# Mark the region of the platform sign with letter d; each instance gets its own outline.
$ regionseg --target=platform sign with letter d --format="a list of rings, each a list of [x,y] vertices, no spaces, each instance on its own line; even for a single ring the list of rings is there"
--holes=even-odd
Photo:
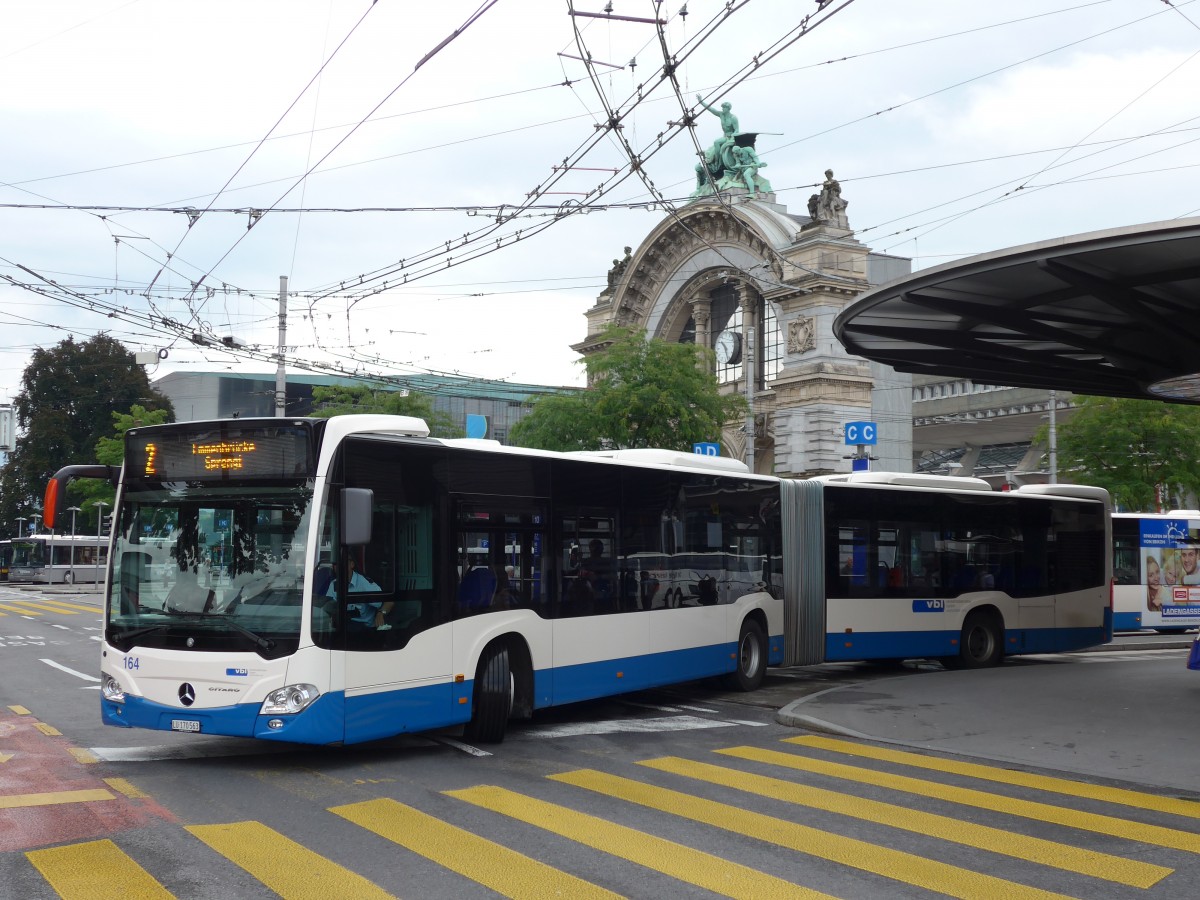
[[[719,443],[713,442],[697,442],[693,444],[693,452],[698,455],[711,456],[715,457],[720,455],[720,447]]]

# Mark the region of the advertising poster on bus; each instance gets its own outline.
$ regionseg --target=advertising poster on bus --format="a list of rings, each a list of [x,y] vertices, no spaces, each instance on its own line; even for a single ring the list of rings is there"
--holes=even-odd
[[[1142,584],[1146,586],[1145,607],[1142,611],[1142,627],[1159,629],[1176,628],[1193,628],[1200,625],[1200,519],[1176,518],[1141,519],[1140,530]]]

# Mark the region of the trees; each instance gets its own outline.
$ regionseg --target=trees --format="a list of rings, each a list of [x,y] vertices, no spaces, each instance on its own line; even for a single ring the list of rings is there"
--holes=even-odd
[[[1161,485],[1163,505],[1174,507],[1185,505],[1200,492],[1200,407],[1143,400],[1083,397],[1069,420],[1057,427],[1056,446],[1059,470],[1070,474],[1071,480],[1106,488],[1121,508],[1130,511],[1157,511]],[[1038,440],[1046,441],[1046,429],[1040,430]]]
[[[463,437],[462,431],[454,425],[453,419],[449,414],[435,410],[431,399],[419,393],[381,390],[363,386],[314,387],[312,416],[326,418],[338,415],[371,413],[409,416],[423,419],[430,428],[431,435],[437,437]]]
[[[592,386],[582,392],[544,397],[535,403],[530,413],[513,427],[510,438],[518,445],[561,451],[652,447],[691,451],[693,443],[717,440],[725,423],[745,415],[746,403],[741,395],[722,394],[710,370],[708,349],[692,344],[681,344],[647,338],[643,332],[611,325],[603,336],[611,342],[606,349],[584,359]]]
[[[10,461],[0,474],[0,528],[6,535],[15,533],[18,515],[27,519],[31,510],[40,509],[47,478],[65,464],[95,462],[95,447],[101,438],[112,436],[114,412],[128,410],[136,403],[148,410],[163,410],[170,421],[175,416],[169,400],[152,388],[143,368],[136,363],[134,354],[110,336],[101,334],[81,343],[69,337],[52,348],[37,348],[23,374],[21,389],[14,402],[18,435]],[[71,503],[76,506],[77,491],[71,489]]]

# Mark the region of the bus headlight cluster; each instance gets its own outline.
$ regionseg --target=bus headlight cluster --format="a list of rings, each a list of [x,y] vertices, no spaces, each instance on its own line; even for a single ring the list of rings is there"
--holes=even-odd
[[[125,699],[125,694],[117,680],[110,675],[104,674],[102,682],[102,694],[104,699],[119,703],[123,703]]]
[[[287,686],[273,691],[265,698],[260,710],[260,715],[281,715],[296,714],[302,711],[318,698],[320,693],[316,686],[309,684],[299,684]]]

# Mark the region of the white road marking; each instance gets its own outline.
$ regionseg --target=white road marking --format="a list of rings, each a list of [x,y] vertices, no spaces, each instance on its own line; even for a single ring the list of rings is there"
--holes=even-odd
[[[52,627],[62,630],[71,630],[69,626],[62,625],[58,624],[50,623]]]
[[[681,709],[709,714],[717,714],[718,710],[696,706],[686,705],[680,704]]]
[[[432,741],[454,748],[473,756],[480,757],[488,757],[493,755],[492,753],[454,739],[444,736],[436,735],[431,737]]]
[[[629,733],[653,733],[714,728],[733,727],[733,722],[703,719],[692,716],[675,716],[673,717],[614,720],[595,722],[579,723],[542,728],[526,732],[524,736],[531,738],[554,738],[604,734]]]
[[[623,705],[638,708],[671,713],[676,713],[681,711],[679,707],[648,704],[641,703],[628,700],[618,700]]]
[[[41,659],[40,661],[52,667],[81,679],[99,683],[101,678],[79,672],[49,659]]]

